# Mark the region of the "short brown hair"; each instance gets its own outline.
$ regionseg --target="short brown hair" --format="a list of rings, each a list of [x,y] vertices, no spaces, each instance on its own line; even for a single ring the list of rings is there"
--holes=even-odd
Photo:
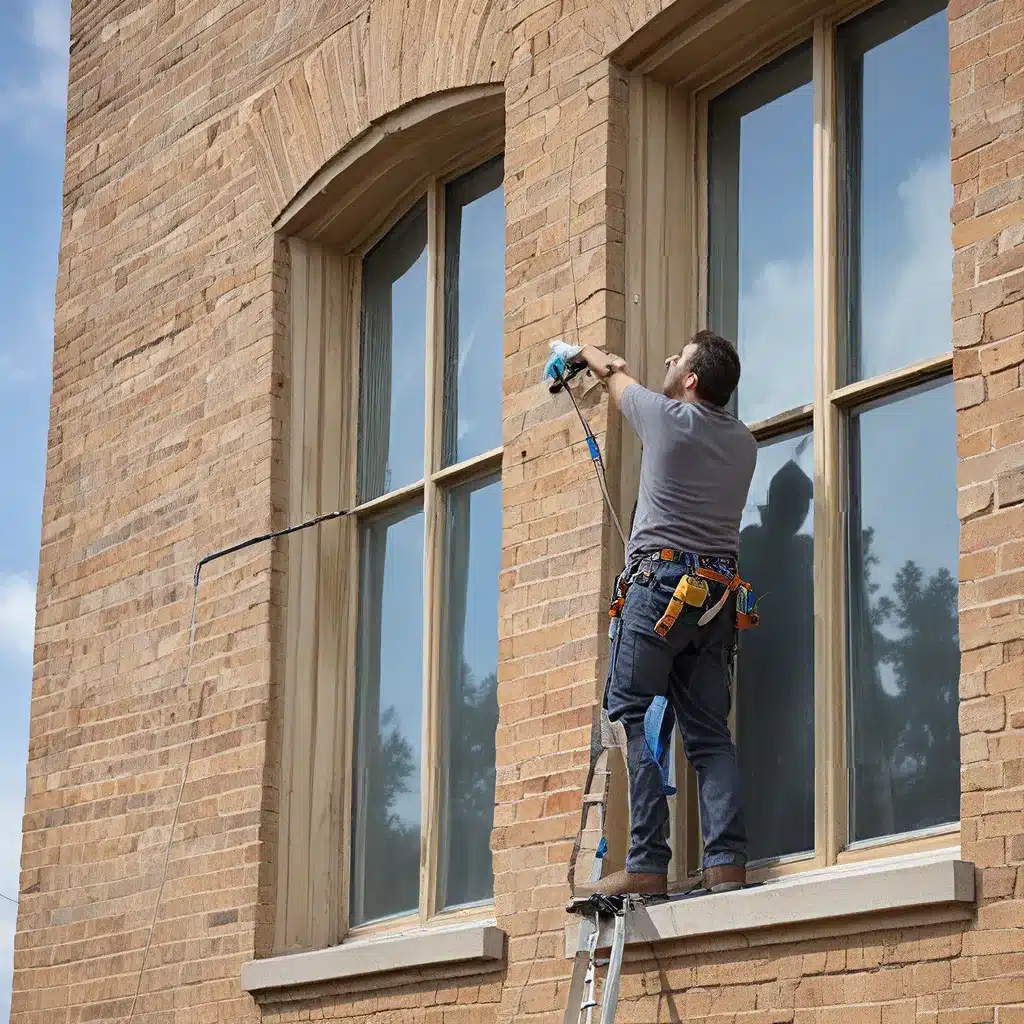
[[[727,405],[740,380],[741,366],[739,356],[733,345],[722,337],[709,330],[703,330],[695,334],[690,343],[697,346],[686,367],[687,371],[694,373],[698,379],[696,393],[699,398],[720,407]]]

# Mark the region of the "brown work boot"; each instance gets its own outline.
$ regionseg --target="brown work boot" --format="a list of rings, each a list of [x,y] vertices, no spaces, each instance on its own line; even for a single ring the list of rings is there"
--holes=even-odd
[[[744,888],[746,883],[746,867],[735,865],[722,865],[703,869],[703,887],[711,893],[721,893],[738,890]]]
[[[664,895],[667,891],[667,876],[663,874],[636,873],[623,870],[615,872],[596,882],[576,887],[575,898],[585,898],[596,893],[608,896],[640,894],[638,895]]]

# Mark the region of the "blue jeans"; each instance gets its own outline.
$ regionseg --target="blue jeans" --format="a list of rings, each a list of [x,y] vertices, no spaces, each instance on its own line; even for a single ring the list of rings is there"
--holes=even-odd
[[[728,726],[731,697],[729,682],[729,653],[735,641],[735,597],[731,595],[716,616],[704,626],[698,626],[698,619],[721,598],[726,586],[709,580],[710,595],[703,609],[686,605],[664,640],[653,631],[681,577],[696,565],[644,560],[628,592],[613,640],[604,703],[612,721],[621,720],[626,731],[631,811],[631,835],[626,867],[631,872],[665,874],[671,857],[667,839],[668,807],[657,763],[651,755],[644,732],[644,717],[655,696],[668,698],[682,733],[685,755],[697,773],[705,868],[747,864],[747,846],[738,761]]]

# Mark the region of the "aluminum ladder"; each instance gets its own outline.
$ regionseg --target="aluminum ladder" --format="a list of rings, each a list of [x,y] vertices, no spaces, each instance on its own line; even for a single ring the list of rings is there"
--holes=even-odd
[[[567,911],[593,921],[593,928],[586,945],[576,952],[564,1020],[566,1024],[594,1024],[593,1012],[599,1005],[601,1009],[600,1024],[614,1024],[617,1007],[627,926],[628,915],[642,902],[641,898],[627,895],[610,897],[595,895],[585,899],[575,900],[567,907]],[[597,968],[600,964],[597,955],[602,919],[613,919],[613,937],[602,999],[599,1003],[596,999]]]

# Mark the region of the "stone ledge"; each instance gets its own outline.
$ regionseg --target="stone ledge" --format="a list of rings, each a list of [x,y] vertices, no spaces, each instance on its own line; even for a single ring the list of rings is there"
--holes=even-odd
[[[505,933],[491,920],[440,926],[346,942],[326,949],[255,960],[243,965],[241,979],[243,991],[256,994],[272,990],[319,983],[401,969],[469,961],[498,961],[503,959]]]
[[[951,918],[964,918],[972,914],[975,903],[975,865],[961,860],[959,848],[890,858],[874,862],[844,865],[789,876],[738,892],[672,900],[636,910],[627,923],[626,942],[637,944],[699,938],[874,915],[949,910]],[[565,925],[566,957],[571,957],[588,943],[593,925],[586,921]],[[602,949],[611,943],[612,925],[603,923],[599,944]]]

